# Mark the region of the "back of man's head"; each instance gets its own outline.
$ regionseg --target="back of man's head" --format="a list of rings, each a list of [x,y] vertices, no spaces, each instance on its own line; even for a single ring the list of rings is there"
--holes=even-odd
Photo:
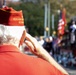
[[[1,9],[0,10],[0,44],[6,43],[10,44],[14,44],[18,46],[21,38],[24,30],[25,30],[23,16],[22,11],[15,11],[13,8],[5,7]]]

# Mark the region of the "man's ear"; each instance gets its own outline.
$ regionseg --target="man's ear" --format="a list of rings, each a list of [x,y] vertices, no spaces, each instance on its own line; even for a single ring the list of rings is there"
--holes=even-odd
[[[24,30],[22,36],[20,40],[19,46],[19,48],[21,44],[22,45],[25,39],[26,35],[26,30]]]

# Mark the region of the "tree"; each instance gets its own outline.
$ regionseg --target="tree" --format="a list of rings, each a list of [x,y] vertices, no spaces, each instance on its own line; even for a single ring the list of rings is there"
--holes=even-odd
[[[44,27],[43,29],[44,22],[43,24],[44,20],[44,13],[43,6],[42,8],[39,4],[35,4],[31,2],[29,3],[30,2],[26,3],[21,3],[17,5],[15,4],[16,5],[12,4],[8,5],[11,6],[15,9],[18,10],[22,10],[23,12],[25,25],[28,29],[30,34],[34,36],[36,35],[40,36],[38,35],[43,35]]]

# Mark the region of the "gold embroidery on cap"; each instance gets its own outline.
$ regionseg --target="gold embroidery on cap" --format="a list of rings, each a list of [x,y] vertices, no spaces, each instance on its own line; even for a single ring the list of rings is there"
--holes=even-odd
[[[23,18],[13,18],[14,21],[18,21],[19,20],[23,21]]]
[[[23,21],[19,21],[19,24],[23,24],[24,22]]]

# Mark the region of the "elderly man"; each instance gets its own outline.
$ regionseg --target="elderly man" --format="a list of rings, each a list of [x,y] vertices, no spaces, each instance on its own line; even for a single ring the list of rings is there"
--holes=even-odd
[[[24,25],[22,11],[15,11],[14,9],[7,7],[3,7],[5,8],[0,9],[0,75],[68,75],[68,73],[58,64],[57,63],[46,51],[37,41],[37,40],[30,35],[31,34],[26,33]],[[28,46],[31,52],[38,56],[39,57],[34,57],[24,54],[20,52],[19,47],[23,42]],[[26,39],[25,41],[23,40]]]

